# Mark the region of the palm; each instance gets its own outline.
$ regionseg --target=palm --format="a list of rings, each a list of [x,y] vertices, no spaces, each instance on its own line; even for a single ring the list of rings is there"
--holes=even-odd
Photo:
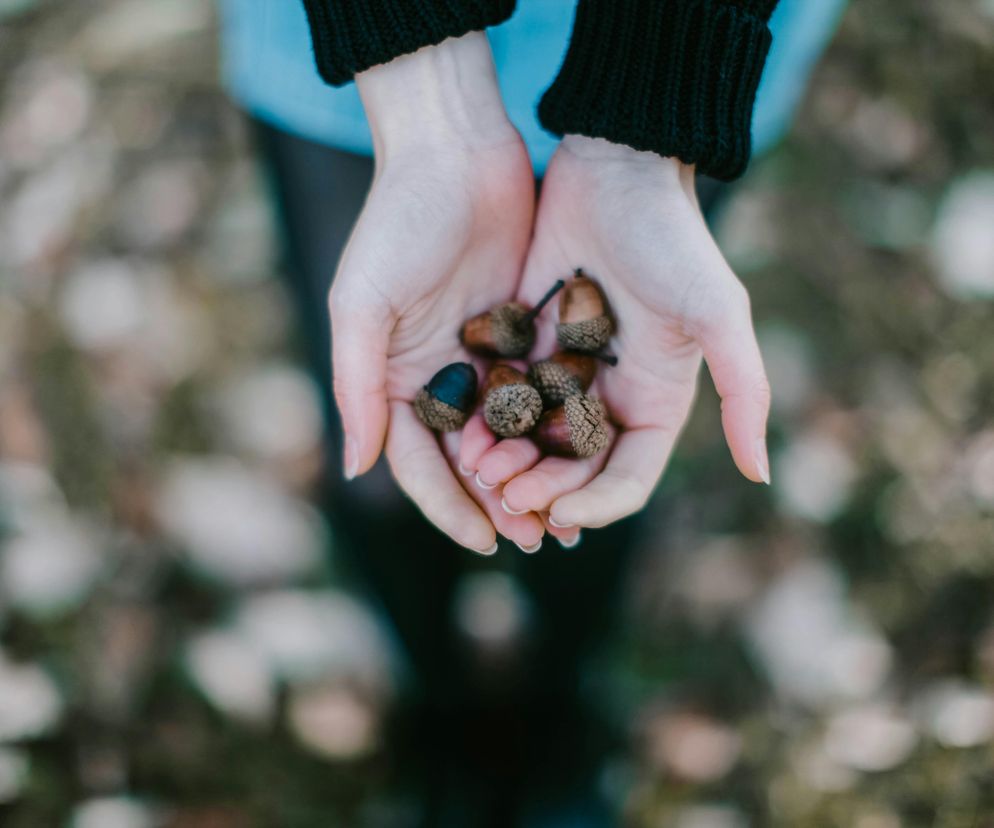
[[[641,194],[625,193],[625,201],[616,200],[593,180],[588,166],[561,150],[550,166],[544,185],[536,232],[521,290],[523,297],[541,295],[553,279],[578,267],[597,279],[609,301],[613,317],[620,321],[610,347],[619,360],[617,367],[599,371],[593,391],[607,403],[614,422],[624,430],[652,427],[678,431],[692,402],[701,356],[700,349],[685,328],[685,309],[681,307],[690,275],[681,263],[694,261],[686,237],[686,226],[700,220],[698,216],[661,216],[667,205],[657,205],[649,184]],[[542,319],[541,357],[554,350],[554,313]],[[651,256],[653,249],[670,251],[665,262]],[[645,206],[639,212],[628,212],[625,208],[634,201]],[[644,242],[652,237],[652,250]]]
[[[332,294],[332,304],[348,314],[360,306],[365,314],[374,306],[387,337],[387,392],[390,400],[409,400],[437,369],[456,358],[464,358],[456,334],[467,315],[512,297],[516,289],[530,231],[532,182],[530,167],[522,146],[515,145],[494,150],[471,169],[460,160],[436,159],[433,163],[389,169],[377,176],[359,223],[345,253]]]
[[[768,391],[752,329],[746,292],[729,269],[709,234],[694,196],[692,169],[654,157],[619,160],[592,159],[570,151],[565,142],[549,165],[520,294],[525,302],[534,302],[554,279],[580,267],[600,282],[618,326],[610,347],[619,359],[617,367],[601,369],[592,392],[605,401],[618,432],[613,448],[594,458],[580,461],[538,457],[535,451],[499,443],[481,461],[491,479],[505,482],[504,497],[512,509],[550,510],[557,524],[600,526],[640,509],[656,484],[691,407],[703,352],[723,398],[725,431],[738,467],[752,480],[763,478],[756,442],[764,432]],[[555,349],[554,313],[542,319],[537,356],[546,356]]]
[[[537,518],[511,518],[492,497],[459,483],[452,470],[458,450],[458,435],[446,435],[441,443],[417,421],[410,404],[417,392],[443,365],[469,357],[459,344],[457,333],[465,319],[515,295],[530,236],[534,203],[534,181],[528,157],[519,139],[467,155],[439,153],[378,171],[366,205],[343,256],[331,295],[336,395],[352,435],[357,433],[364,450],[358,464],[365,469],[374,461],[386,433],[386,454],[398,482],[432,521],[462,544],[482,550],[493,543],[493,525],[529,546],[542,534]]]

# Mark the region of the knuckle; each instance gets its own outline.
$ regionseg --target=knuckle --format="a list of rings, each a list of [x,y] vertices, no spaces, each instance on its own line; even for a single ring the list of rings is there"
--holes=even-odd
[[[446,490],[439,492],[433,491],[410,494],[415,503],[432,523],[456,543],[467,548],[481,550],[493,543],[486,538],[493,537],[481,515],[475,514],[471,516],[466,513],[467,506],[475,510],[475,506],[467,502],[468,496],[460,489]]]
[[[368,397],[375,393],[377,390],[361,385],[355,376],[343,366],[339,365],[332,379],[334,397],[339,401],[359,397]]]
[[[438,487],[431,483],[423,473],[424,468],[431,468],[436,457],[438,450],[436,446],[424,443],[406,444],[400,448],[392,441],[388,446],[388,457],[391,467],[401,486],[415,497],[420,493],[432,493],[438,491]]]
[[[545,510],[553,499],[553,487],[554,481],[550,480],[548,474],[541,470],[533,469],[527,472],[527,477],[516,478],[507,483],[504,489],[504,495],[509,504],[516,509],[528,508],[534,511]]]
[[[340,319],[346,319],[355,309],[356,304],[347,291],[335,286],[329,291],[327,300],[329,312],[333,320]]]
[[[684,308],[684,314],[688,332],[692,335],[702,340],[714,339],[742,326],[743,320],[751,320],[751,306],[748,292],[742,283],[732,275],[728,277],[711,281],[694,293],[693,297],[688,299]]]
[[[766,376],[761,376],[752,382],[745,384],[740,388],[727,391],[723,394],[722,404],[723,410],[726,403],[751,403],[761,408],[769,408],[772,400],[772,390]]]
[[[751,301],[747,289],[738,279],[732,278],[723,288],[715,299],[712,314],[712,321],[723,328],[733,324],[743,319],[749,319],[751,315]]]
[[[747,312],[751,311],[751,298],[747,288],[738,278],[732,277],[730,282],[729,297],[730,303],[741,312],[743,311]]]
[[[605,475],[610,478],[613,497],[619,517],[623,517],[634,513],[642,509],[647,504],[651,490],[634,477],[626,473],[606,472]]]
[[[328,294],[328,306],[333,318],[344,320],[355,318],[362,318],[374,312],[380,300],[379,296],[372,290],[373,280],[364,280],[356,284],[344,279],[334,282]]]
[[[336,371],[332,380],[334,397],[340,402],[352,396],[353,384],[345,378],[347,375]]]
[[[772,390],[768,378],[764,375],[755,382],[751,391],[751,397],[754,402],[764,407],[768,407],[772,399]]]

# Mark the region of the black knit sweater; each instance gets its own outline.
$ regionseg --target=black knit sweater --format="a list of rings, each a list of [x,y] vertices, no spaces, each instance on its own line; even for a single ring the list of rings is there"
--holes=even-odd
[[[561,71],[539,105],[539,120],[548,131],[597,137],[693,163],[704,173],[726,181],[743,173],[750,155],[750,124],[756,89],[772,39],[767,24],[778,0],[579,0],[570,46]],[[323,79],[334,85],[344,84],[359,72],[442,40],[503,22],[514,12],[515,0],[305,0],[318,67]]]

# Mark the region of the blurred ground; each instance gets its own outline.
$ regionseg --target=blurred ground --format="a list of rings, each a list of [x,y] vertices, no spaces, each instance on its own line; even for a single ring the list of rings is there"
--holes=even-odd
[[[320,416],[314,388],[291,358],[292,322],[277,283],[272,220],[243,125],[217,87],[213,20],[203,0],[0,0],[0,824],[97,828],[391,825],[405,804],[382,792],[378,734],[396,684],[390,643],[370,609],[340,589],[332,531],[308,501],[320,469]],[[706,393],[656,502],[657,529],[632,578],[623,646],[604,656],[595,686],[631,733],[631,750],[612,759],[602,783],[625,800],[633,825],[684,828],[994,826],[994,325],[994,4],[989,0],[862,0],[849,11],[789,142],[754,167],[722,218],[719,237],[750,289],[775,392],[773,489],[746,486],[720,444],[715,401]],[[497,575],[474,582],[461,617],[471,635],[514,623],[514,587]]]

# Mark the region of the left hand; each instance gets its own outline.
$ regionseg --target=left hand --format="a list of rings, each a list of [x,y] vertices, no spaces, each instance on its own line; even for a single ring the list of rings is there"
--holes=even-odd
[[[765,432],[771,394],[752,324],[748,293],[724,260],[705,223],[695,196],[693,168],[674,159],[637,151],[602,140],[567,135],[550,164],[543,186],[534,236],[519,293],[521,301],[533,304],[557,278],[566,277],[578,266],[600,283],[618,326],[609,348],[620,358],[617,367],[602,367],[591,393],[604,399],[618,434],[613,447],[588,460],[541,458],[537,448],[525,438],[498,442],[465,438],[462,462],[489,483],[504,483],[503,500],[506,510],[548,513],[555,526],[600,527],[642,509],[660,478],[692,405],[700,363],[704,357],[722,402],[722,426],[735,463],[743,475],[754,482],[770,482]],[[555,351],[555,312],[541,316],[536,360]]]

